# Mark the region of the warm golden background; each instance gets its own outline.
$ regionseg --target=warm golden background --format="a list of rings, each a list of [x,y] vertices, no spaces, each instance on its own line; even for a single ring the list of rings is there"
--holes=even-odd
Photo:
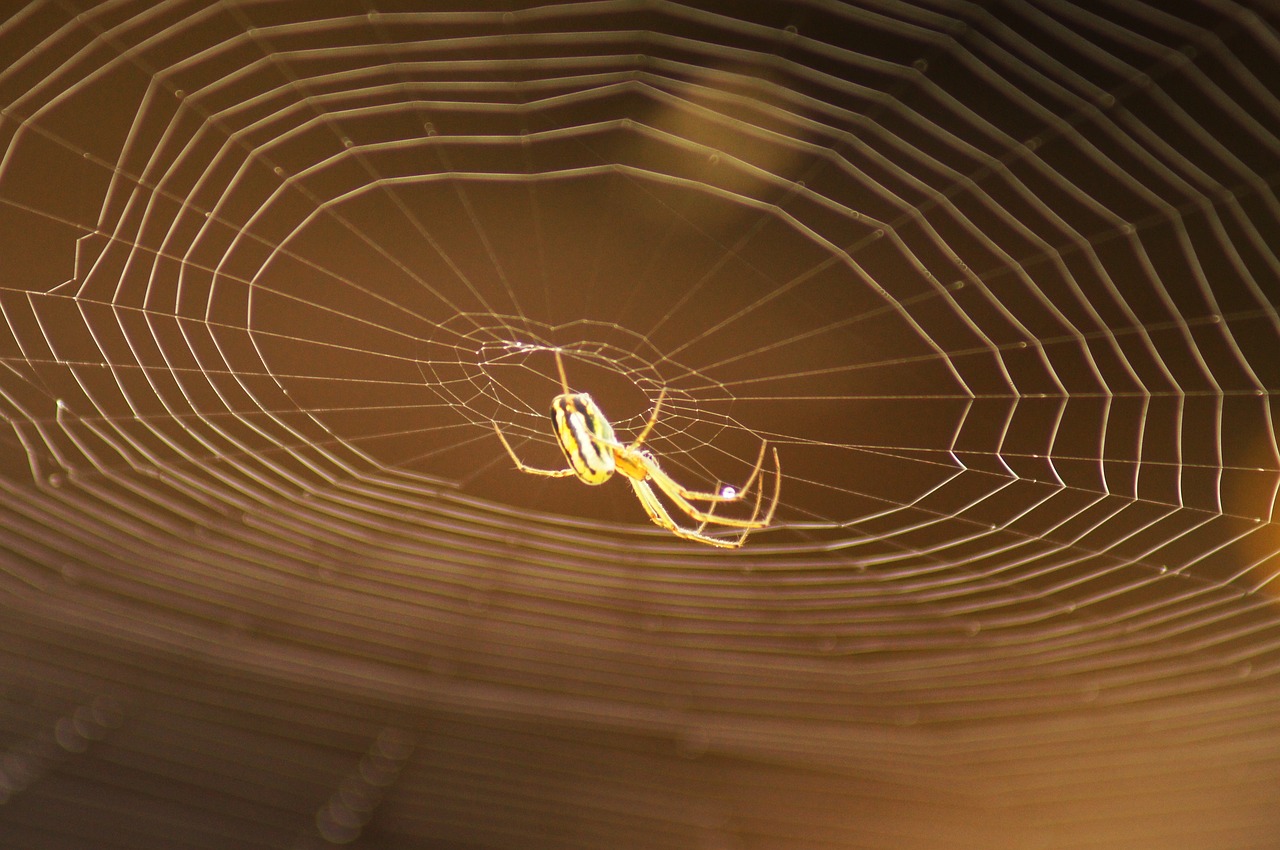
[[[51,0],[6,6],[0,37],[0,847],[25,848],[555,848],[741,850],[880,848],[1260,848],[1280,846],[1280,459],[1275,422],[1280,384],[1280,9],[1268,2],[834,2],[339,2]],[[518,473],[492,431],[496,421],[531,465],[560,464],[548,424],[558,347],[574,388],[592,393],[624,437],[635,434],[665,387],[664,413],[649,443],[675,478],[700,489],[743,480],[765,439],[778,449],[784,476],[775,524],[732,552],[677,539],[650,524],[624,481],[595,488]]]

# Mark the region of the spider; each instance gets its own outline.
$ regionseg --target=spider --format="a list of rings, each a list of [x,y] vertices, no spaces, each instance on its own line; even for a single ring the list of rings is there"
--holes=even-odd
[[[768,442],[762,442],[759,456],[749,477],[740,490],[729,488],[720,493],[691,490],[679,484],[661,468],[654,454],[641,446],[656,424],[665,394],[665,388],[660,392],[648,421],[636,439],[629,444],[619,443],[611,424],[588,393],[571,393],[559,351],[555,351],[562,392],[553,399],[551,411],[557,440],[569,464],[569,468],[552,470],[529,467],[521,461],[495,421],[495,432],[520,472],[555,478],[572,476],[589,485],[601,485],[617,472],[626,477],[641,505],[654,523],[681,538],[725,548],[740,548],[752,530],[764,528],[770,524],[780,493],[780,467],[776,447],[773,452],[775,470],[772,499],[764,516],[760,519],[763,485],[758,487],[753,512],[748,520],[714,515],[715,505],[742,500],[761,474]],[[681,511],[699,525],[696,529],[679,526],[653,491],[654,485]],[[702,532],[709,525],[743,529],[736,538],[720,539]],[[699,509],[693,502],[708,502],[707,510]]]

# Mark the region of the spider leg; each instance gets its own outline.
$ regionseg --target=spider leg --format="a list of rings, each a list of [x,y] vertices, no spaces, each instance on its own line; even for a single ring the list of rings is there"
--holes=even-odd
[[[649,419],[637,438],[626,448],[631,451],[637,451],[641,445],[655,426],[659,416],[659,412],[666,393],[666,388],[665,386],[660,389],[659,395],[655,403]]]
[[[730,539],[717,539],[701,533],[701,528],[696,530],[682,527],[676,524],[647,481],[632,478],[628,478],[641,505],[654,523],[660,527],[679,537],[723,548],[738,548],[743,545],[750,529],[744,530],[738,537]]]
[[[558,347],[554,352],[555,357],[563,394],[568,395],[572,393],[567,382],[567,376],[562,361],[561,353]]]
[[[753,529],[764,528],[770,524],[780,496],[780,464],[776,448],[773,451],[775,466],[773,494],[766,514],[763,519],[758,517],[762,496],[762,489],[757,488],[757,497],[755,509],[750,519],[739,519],[716,515],[698,508],[683,495],[683,488],[661,469],[655,460],[645,455],[641,455],[645,470],[649,475],[649,479],[655,485],[684,513],[696,522],[738,528]],[[723,498],[713,501],[713,508],[715,501],[727,501]]]
[[[632,460],[651,474],[653,469],[660,469],[656,460],[651,454],[638,449],[656,423],[659,409],[665,394],[665,387],[660,393],[648,422],[636,439],[627,446],[615,441],[605,440],[594,434],[589,435],[594,442],[601,447],[610,450],[619,458]],[[672,479],[668,478],[675,485],[680,496],[685,500],[712,502],[729,502],[740,501],[750,489],[761,473],[768,447],[767,441],[762,441],[758,457],[751,473],[741,487],[730,494],[691,490],[675,483]],[[775,448],[774,457],[777,462],[777,453]]]
[[[494,422],[494,430],[508,453],[520,471],[531,474],[555,478],[567,477],[576,474],[574,468],[568,468],[560,470],[548,470],[531,467],[524,464],[516,454],[502,433],[498,425]]]
[[[712,502],[706,511],[706,518],[698,525],[697,532],[702,533],[709,525],[720,524],[720,518],[713,515],[717,504],[718,503]],[[761,507],[763,494],[763,488],[758,488],[751,515],[751,520],[755,520],[759,515]],[[746,529],[740,534],[741,539],[745,541],[746,536],[750,533],[751,529]],[[772,513],[766,518],[765,523],[767,525]]]
[[[731,494],[707,492],[691,490],[678,485],[680,494],[685,500],[712,502],[712,503],[740,501],[751,488],[761,474],[768,445],[767,441],[762,441],[759,454],[751,473],[741,487],[737,489]],[[776,448],[774,452],[776,462]]]

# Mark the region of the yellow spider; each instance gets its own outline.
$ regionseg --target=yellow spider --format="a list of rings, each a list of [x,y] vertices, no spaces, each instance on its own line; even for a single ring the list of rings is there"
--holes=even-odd
[[[560,354],[557,350],[556,360],[563,392],[553,400],[551,412],[555,427],[555,435],[570,465],[567,469],[549,470],[529,467],[520,460],[495,422],[495,432],[520,471],[536,475],[557,478],[573,475],[586,484],[599,486],[618,472],[626,476],[642,506],[654,523],[679,537],[725,548],[736,548],[742,546],[750,532],[770,525],[780,492],[780,467],[776,447],[773,451],[775,470],[772,500],[764,517],[760,519],[763,485],[758,487],[753,511],[749,520],[713,515],[716,504],[741,501],[760,475],[764,461],[767,443],[762,443],[759,456],[751,474],[740,490],[727,488],[721,493],[701,492],[684,488],[662,470],[655,456],[640,446],[656,424],[666,388],[660,393],[647,423],[635,440],[627,446],[619,442],[611,425],[589,394],[570,392]],[[688,517],[700,525],[695,529],[678,526],[650,486],[655,484]],[[720,539],[702,533],[709,524],[744,530],[736,538]],[[692,502],[706,502],[710,506],[704,512]]]

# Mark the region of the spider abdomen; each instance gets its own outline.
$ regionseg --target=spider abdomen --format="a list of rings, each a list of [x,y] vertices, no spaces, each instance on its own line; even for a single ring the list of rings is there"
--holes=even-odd
[[[553,401],[552,412],[557,439],[574,474],[584,483],[599,485],[610,479],[617,469],[614,453],[607,446],[617,443],[613,428],[588,393],[558,395]]]

